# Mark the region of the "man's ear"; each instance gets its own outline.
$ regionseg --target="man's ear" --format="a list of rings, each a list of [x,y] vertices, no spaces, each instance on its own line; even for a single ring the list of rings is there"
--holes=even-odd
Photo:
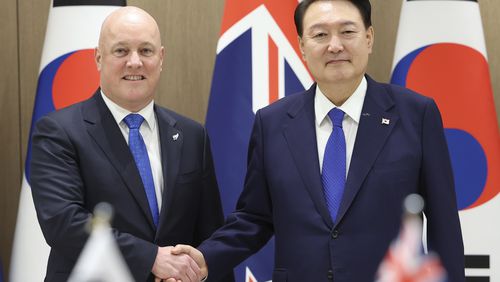
[[[98,72],[99,71],[101,70],[101,61],[102,57],[99,47],[95,47],[94,50],[94,57]]]
[[[160,61],[161,59],[160,66],[160,71],[162,71],[162,66],[165,54],[165,50],[164,46],[161,46],[160,53]]]
[[[304,49],[303,47],[304,43],[301,37],[300,36],[296,37],[298,38],[299,46],[301,53],[303,61],[304,59],[305,61],[305,54]]]
[[[370,55],[372,53],[372,49],[374,41],[374,30],[373,26],[371,26],[367,29],[366,36],[366,37]]]

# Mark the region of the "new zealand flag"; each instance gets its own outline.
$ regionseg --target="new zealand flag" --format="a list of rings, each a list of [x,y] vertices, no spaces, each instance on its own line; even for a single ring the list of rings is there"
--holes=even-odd
[[[255,112],[259,109],[282,97],[303,90],[312,84],[312,79],[301,60],[293,18],[294,9],[298,5],[298,0],[250,0],[246,1],[226,0],[224,13],[218,46],[206,124],[211,139],[217,175],[220,187],[225,215],[234,210],[237,199],[243,187],[246,170],[246,158],[249,140]],[[254,282],[271,280],[273,264],[274,240],[271,240],[263,249],[236,268],[237,281]]]

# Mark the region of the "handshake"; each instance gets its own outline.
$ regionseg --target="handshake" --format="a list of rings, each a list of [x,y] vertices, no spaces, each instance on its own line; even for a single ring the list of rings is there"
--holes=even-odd
[[[191,282],[204,280],[208,275],[208,271],[206,263],[202,253],[198,250],[188,245],[176,245],[178,246],[159,247],[158,251],[152,270],[155,277],[155,282],[184,282],[189,281]]]

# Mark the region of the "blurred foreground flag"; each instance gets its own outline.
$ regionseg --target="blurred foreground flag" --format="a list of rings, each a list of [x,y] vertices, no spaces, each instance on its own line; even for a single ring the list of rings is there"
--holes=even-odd
[[[376,282],[440,282],[445,281],[446,273],[437,256],[433,254],[427,255],[423,254],[422,236],[422,221],[420,217],[423,207],[423,199],[414,193],[406,198],[404,207],[405,213],[400,233],[397,239],[391,245],[379,268],[377,276]]]
[[[127,4],[125,0],[53,0],[51,4],[49,14],[41,62],[31,127],[33,127],[36,121],[45,114],[83,100],[91,96],[99,86],[99,78],[93,56],[93,48],[97,46],[100,27],[105,17],[112,11]],[[45,277],[49,248],[44,239],[36,217],[29,181],[30,143],[28,147],[25,168],[25,172],[22,183],[12,254],[10,272],[10,282],[18,282],[31,281],[35,282],[42,281]]]
[[[110,226],[110,222],[112,215],[112,208],[109,204],[101,203],[95,207],[91,234],[83,249],[71,274],[68,280],[70,282],[113,282],[117,281],[124,282],[133,282],[132,274],[128,268],[115,240]]]
[[[479,5],[477,1],[461,1],[411,0],[403,1],[397,38],[393,68],[392,83],[402,85],[433,98],[441,111],[455,178],[457,200],[460,215],[466,258],[466,276],[477,281],[500,281],[500,264],[493,262],[490,270],[490,261],[500,261],[500,225],[498,225],[500,214],[500,137],[493,97]]]
[[[248,144],[256,111],[284,96],[309,88],[313,82],[301,59],[293,18],[294,11],[298,3],[298,0],[226,0],[220,35],[218,42],[216,59],[206,120],[206,125],[211,141],[213,156],[225,214],[234,210],[237,199],[242,190],[245,176]],[[235,273],[237,282],[268,281],[272,278],[274,255],[274,242],[272,239],[264,248],[237,267]]]

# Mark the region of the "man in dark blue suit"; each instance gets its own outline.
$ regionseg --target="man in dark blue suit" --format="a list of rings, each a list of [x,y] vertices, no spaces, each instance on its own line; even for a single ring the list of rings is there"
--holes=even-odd
[[[244,187],[235,210],[228,218],[227,222],[196,250],[187,246],[176,246],[174,253],[188,252],[200,265],[204,272],[210,270],[210,276],[230,269],[261,248],[275,234],[275,262],[272,281],[304,281],[371,282],[375,280],[376,271],[392,240],[396,238],[402,221],[402,204],[405,197],[412,193],[419,193],[425,199],[426,207],[428,248],[439,255],[451,281],[456,282],[464,281],[464,254],[451,167],[440,114],[434,101],[404,88],[376,82],[365,74],[374,39],[374,32],[371,22],[371,7],[368,0],[335,1],[321,0],[305,0],[298,5],[294,16],[302,55],[316,83],[307,91],[284,98],[257,112],[249,146],[247,174]]]
[[[155,104],[153,100],[160,76],[164,53],[157,24],[153,18],[143,10],[133,7],[124,7],[112,13],[103,24],[95,57],[100,76],[100,88],[90,99],[43,117],[35,126],[32,143],[31,184],[35,206],[42,231],[51,248],[45,281],[66,281],[88,237],[86,227],[90,222],[94,207],[101,202],[108,202],[114,207],[113,234],[132,273],[135,281],[152,281],[172,277],[184,281],[196,281],[200,270],[194,261],[186,255],[174,256],[170,251],[173,245],[181,243],[198,245],[223,223],[223,214],[206,131],[200,124]],[[225,281],[233,281],[231,272]]]

